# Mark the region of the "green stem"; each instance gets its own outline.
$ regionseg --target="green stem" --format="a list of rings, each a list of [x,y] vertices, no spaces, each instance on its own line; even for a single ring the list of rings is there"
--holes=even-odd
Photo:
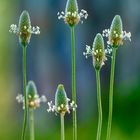
[[[110,81],[110,85],[109,100],[109,113],[108,120],[107,133],[106,140],[110,140],[111,132],[112,119],[113,107],[113,93],[114,79],[115,65],[116,53],[117,49],[115,48],[113,48],[112,56],[111,69]]]
[[[65,140],[65,136],[64,127],[64,114],[62,113],[60,114],[61,120],[61,140]]]
[[[71,27],[71,52],[72,66],[72,99],[76,105],[76,75],[75,60],[75,36],[74,27]],[[77,140],[77,114],[76,110],[77,109],[73,110],[73,140]]]
[[[32,109],[31,108],[29,113],[31,114],[29,114],[30,120],[30,140],[34,140],[34,110]]]
[[[23,124],[22,133],[21,140],[25,140],[25,135],[27,124],[28,109],[28,103],[27,99],[28,101],[26,90],[26,46],[22,46],[23,50],[23,56],[22,57],[23,61],[22,59],[23,63],[23,68],[22,66],[23,72],[23,91],[25,103],[24,115],[24,119]]]
[[[102,123],[102,109],[101,96],[101,92],[100,79],[100,70],[96,70],[96,74],[97,88],[97,97],[98,111],[98,115],[99,113],[98,118],[99,118],[98,121],[97,135],[96,140],[100,140],[101,139],[101,135]]]

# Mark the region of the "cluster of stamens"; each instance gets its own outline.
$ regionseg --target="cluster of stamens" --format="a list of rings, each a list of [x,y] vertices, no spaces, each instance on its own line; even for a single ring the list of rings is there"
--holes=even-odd
[[[38,26],[32,27],[31,25],[28,29],[26,25],[25,27],[24,25],[22,33],[23,32],[27,32],[31,34],[36,34],[36,35],[40,34],[40,28]],[[16,24],[12,24],[11,26],[10,24],[10,28],[9,32],[12,33],[19,35],[22,34],[17,25]]]
[[[109,38],[108,39],[107,44],[112,46],[114,42],[118,40],[119,42],[120,40],[120,45],[122,45],[124,40],[127,40],[131,41],[131,33],[129,32],[127,33],[126,31],[122,31],[122,33],[121,34],[117,34],[116,30],[115,32],[114,30],[113,33],[112,38],[114,39],[110,39],[110,32],[111,34],[110,29],[106,29],[104,30],[103,31],[102,36],[105,37]]]
[[[106,54],[111,53],[110,51],[112,50],[106,49],[104,53],[102,49],[95,49],[92,47],[91,49],[91,46],[86,45],[86,52],[83,52],[83,54],[86,58],[86,59],[90,56],[92,56],[93,60],[93,64],[95,65],[99,64],[101,68],[104,64],[105,66],[105,63],[104,63],[107,59]]]
[[[57,113],[64,113],[65,115],[66,112],[70,113],[70,109],[71,110],[75,111],[77,107],[77,106],[73,100],[70,104],[69,101],[70,103],[70,99],[68,98],[67,97],[68,104],[66,105],[62,104],[59,106],[54,105],[52,101],[48,102],[48,107],[50,107],[46,110],[49,112],[54,112],[57,116]]]
[[[78,11],[72,12],[69,11],[65,13],[62,11],[63,12],[58,12],[57,15],[58,15],[58,19],[64,19],[65,23],[70,25],[71,26],[75,25],[79,23],[80,20],[82,24],[83,22],[82,18],[85,19],[87,19],[88,15],[87,11],[83,9],[82,9],[80,13],[76,12]]]
[[[36,94],[33,99],[29,94],[28,97],[28,102],[29,108],[31,108],[35,109],[39,107],[40,107],[40,103],[44,103],[47,102],[47,99],[45,95],[43,95],[39,97],[39,96],[40,95]],[[18,94],[18,97],[17,95],[16,99],[18,103],[22,103],[23,105],[23,110],[25,107],[25,103],[24,96],[22,94]]]

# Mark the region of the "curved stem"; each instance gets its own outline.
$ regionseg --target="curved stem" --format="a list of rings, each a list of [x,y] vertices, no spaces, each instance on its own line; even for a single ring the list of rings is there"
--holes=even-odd
[[[74,27],[71,27],[71,52],[72,66],[72,99],[76,105],[76,75],[75,60],[75,36]],[[77,140],[77,114],[76,110],[77,109],[73,110],[73,140]]]
[[[61,140],[65,140],[65,136],[64,127],[64,114],[62,113],[60,114],[61,120]]]
[[[113,106],[113,93],[114,79],[115,65],[116,53],[117,49],[115,48],[113,48],[112,56],[111,69],[110,81],[110,85],[109,100],[109,113],[108,120],[107,133],[106,140],[110,140],[111,130],[112,120]]]
[[[34,110],[32,109],[31,108],[29,113],[31,114],[29,114],[30,120],[30,140],[34,140]]]
[[[99,116],[98,117],[98,122],[97,135],[96,140],[100,140],[101,139],[101,135],[102,123],[102,109],[101,96],[101,92],[100,79],[100,70],[96,70],[96,74],[97,88],[97,97],[98,111]]]
[[[22,132],[21,140],[24,140],[25,139],[25,135],[27,124],[28,109],[28,100],[27,102],[28,98],[27,100],[26,86],[26,46],[22,46],[23,50],[23,56],[22,57],[23,61],[22,59],[23,63],[23,68],[22,66],[23,72],[23,90],[25,105],[24,114],[24,118]]]

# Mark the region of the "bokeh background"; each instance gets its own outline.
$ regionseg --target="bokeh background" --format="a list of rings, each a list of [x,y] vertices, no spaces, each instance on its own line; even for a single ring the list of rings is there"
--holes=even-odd
[[[32,36],[31,41],[27,49],[27,79],[35,81],[40,95],[45,94],[49,101],[54,99],[56,88],[59,83],[63,83],[70,99],[71,97],[71,60],[70,37],[70,31],[68,27],[64,22],[57,19],[57,12],[65,9],[66,0],[10,0],[0,0],[0,140],[19,140],[21,135],[21,131],[23,116],[22,106],[16,102],[15,98],[18,93],[22,93],[22,49],[18,42],[18,37],[9,33],[9,26],[13,23],[18,23],[19,16],[24,9],[28,10],[31,17],[32,25],[38,25],[41,29],[41,34],[38,36]],[[113,122],[111,140],[136,140],[140,139],[140,61],[140,46],[140,0],[78,0],[79,5],[79,9],[85,9],[89,12],[89,17],[83,24],[79,24],[76,28],[76,57],[77,87],[78,121],[78,134],[79,140],[93,140],[96,138],[97,120],[98,115],[97,110],[96,91],[95,72],[92,63],[92,59],[90,58],[86,60],[83,54],[86,44],[91,45],[96,34],[106,28],[109,28],[114,15],[119,14],[122,18],[124,26],[124,30],[132,32],[132,43],[126,42],[123,47],[118,48],[116,65],[115,78],[114,105]],[[43,105],[35,111],[35,130],[36,140],[60,140],[60,124],[59,117],[51,113],[47,113],[47,105]],[[110,57],[106,63],[106,64],[102,69],[101,74],[103,114],[103,127],[102,140],[105,140],[106,135],[106,131],[108,111],[108,94],[110,71]],[[66,129],[66,140],[72,140],[72,114],[66,116],[66,121],[65,125]]]

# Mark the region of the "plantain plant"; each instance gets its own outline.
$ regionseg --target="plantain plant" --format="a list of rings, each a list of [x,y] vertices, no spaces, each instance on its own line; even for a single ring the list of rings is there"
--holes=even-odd
[[[71,69],[72,85],[72,99],[76,105],[76,64],[75,47],[75,26],[81,21],[83,24],[82,18],[87,19],[88,16],[87,11],[86,11],[82,9],[80,13],[79,12],[77,1],[78,0],[67,0],[65,11],[64,13],[63,10],[60,14],[58,11],[58,19],[64,19],[64,22],[70,27],[71,37]],[[77,112],[75,109],[73,112],[73,140],[77,140]]]
[[[104,63],[107,58],[106,57],[105,49],[104,45],[104,41],[102,35],[99,33],[98,33],[95,38],[93,44],[93,46],[91,47],[87,45],[86,48],[86,52],[82,53],[86,56],[87,59],[89,57],[87,56],[92,56],[93,61],[93,65],[95,69],[96,76],[97,90],[97,96],[98,112],[98,124],[97,133],[96,140],[100,140],[101,138],[102,121],[102,108],[101,93],[100,75],[100,71],[102,67],[105,63]]]
[[[52,101],[48,102],[48,105],[49,107],[47,111],[50,112],[55,112],[56,116],[58,114],[60,114],[61,130],[61,140],[65,140],[64,124],[64,119],[65,115],[68,111],[69,114],[71,109],[74,111],[76,110],[77,106],[74,102],[73,100],[70,104],[69,102],[70,100],[71,99],[67,98],[66,90],[65,92],[64,85],[60,84],[59,84],[56,91],[55,96],[55,105],[53,105]]]
[[[27,79],[26,70],[26,50],[29,43],[30,42],[31,34],[40,34],[39,28],[38,26],[34,27],[31,26],[31,22],[29,14],[27,11],[23,11],[20,16],[19,21],[18,27],[16,24],[12,24],[10,27],[9,33],[10,32],[15,34],[18,35],[19,39],[19,42],[22,48],[23,55],[22,56],[22,63],[23,67],[22,65],[23,81],[23,86],[24,102],[25,102],[24,109],[24,117],[22,133],[21,140],[24,140],[25,138],[25,134],[27,125],[28,111],[28,99],[26,89],[26,77]]]
[[[111,66],[110,81],[109,98],[109,111],[108,120],[107,133],[106,140],[110,140],[111,132],[112,119],[113,109],[113,95],[114,79],[115,68],[116,54],[119,47],[120,46],[122,46],[124,42],[124,40],[128,40],[131,41],[131,33],[129,32],[123,31],[123,26],[121,17],[118,15],[116,15],[113,20],[111,25],[110,29],[105,29],[103,32],[103,36],[108,38],[107,45],[108,43],[108,48],[110,48],[112,52],[112,54],[111,58],[112,58],[111,62]]]

